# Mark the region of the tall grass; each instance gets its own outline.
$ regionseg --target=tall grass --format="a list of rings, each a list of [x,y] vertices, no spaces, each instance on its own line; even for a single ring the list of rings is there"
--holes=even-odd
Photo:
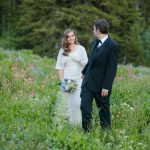
[[[113,93],[111,97],[112,130],[105,132],[101,130],[99,124],[98,111],[94,103],[93,120],[93,131],[86,134],[85,135],[80,127],[74,127],[68,123],[63,114],[66,110],[61,108],[66,105],[66,96],[59,94],[59,87],[57,84],[57,77],[54,68],[55,60],[44,58],[43,59],[36,55],[32,55],[32,51],[25,50],[17,52],[4,50],[0,49],[0,149],[35,149],[42,150],[52,149],[56,150],[63,149],[70,150],[68,149],[99,150],[146,150],[150,149],[149,142],[150,144],[150,75],[150,69],[143,67],[134,67],[130,65],[124,66],[120,65],[118,68],[117,76],[114,83],[113,89]]]

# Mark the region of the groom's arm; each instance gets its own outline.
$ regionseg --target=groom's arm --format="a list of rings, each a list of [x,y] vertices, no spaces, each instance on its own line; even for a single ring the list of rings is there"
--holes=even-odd
[[[82,73],[84,76],[86,72],[89,64],[89,61],[84,67],[82,71]]]
[[[83,77],[85,75],[89,65],[89,61],[90,57],[89,56],[88,62],[85,66],[82,71]],[[94,44],[94,42],[96,42],[94,39],[91,44],[91,49],[92,51],[92,48]],[[91,50],[90,52],[91,54]]]
[[[119,49],[119,46],[118,45],[114,45],[112,49],[110,50],[109,59],[108,57],[108,62],[106,70],[105,77],[103,81],[102,88],[107,90],[110,91],[113,83],[113,81],[115,77],[117,69],[118,59],[118,55],[117,53]]]

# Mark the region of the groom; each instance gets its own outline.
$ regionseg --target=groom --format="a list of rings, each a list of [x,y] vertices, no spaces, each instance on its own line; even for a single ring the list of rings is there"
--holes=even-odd
[[[115,77],[117,69],[117,63],[118,61],[117,56],[118,46],[116,42],[115,42],[108,36],[109,24],[106,20],[102,19],[94,21],[94,28],[93,30],[95,39],[92,44],[91,48],[91,52],[88,63],[86,65],[82,71],[83,77],[83,81],[81,87],[81,100],[82,122],[82,126],[84,130],[85,131],[89,131],[91,123],[92,115],[91,116],[92,110],[92,104],[94,98],[96,102],[96,104],[99,110],[100,124],[102,128],[102,129],[109,128],[110,128],[111,124],[110,115],[110,96],[111,94],[113,81]]]

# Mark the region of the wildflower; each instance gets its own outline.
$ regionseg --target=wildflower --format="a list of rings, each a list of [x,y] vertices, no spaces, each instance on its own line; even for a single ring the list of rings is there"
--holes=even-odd
[[[126,131],[122,130],[118,132],[121,134],[124,134],[125,132]]]
[[[123,103],[124,106],[127,106],[127,103]]]
[[[35,97],[35,92],[33,90],[30,94],[30,97],[33,98]]]
[[[126,103],[122,103],[123,106],[129,107],[130,106]]]
[[[134,111],[135,109],[132,107],[130,107],[130,110]]]
[[[139,144],[138,142],[138,145],[142,145],[144,144],[140,142]]]

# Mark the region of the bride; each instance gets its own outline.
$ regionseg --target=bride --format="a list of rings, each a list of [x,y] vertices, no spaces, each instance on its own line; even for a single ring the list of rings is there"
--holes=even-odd
[[[85,48],[78,43],[77,38],[75,32],[71,29],[66,29],[64,32],[64,34],[62,40],[62,47],[59,52],[57,58],[55,69],[57,69],[60,81],[62,82],[65,79],[70,79],[75,80],[76,84],[77,82],[77,87],[75,91],[67,94],[68,95],[67,98],[67,109],[69,120],[70,123],[74,125],[81,125],[82,121],[80,108],[81,98],[80,100],[81,84],[82,81],[81,76],[82,76],[81,72],[88,60],[87,58],[87,54]]]

